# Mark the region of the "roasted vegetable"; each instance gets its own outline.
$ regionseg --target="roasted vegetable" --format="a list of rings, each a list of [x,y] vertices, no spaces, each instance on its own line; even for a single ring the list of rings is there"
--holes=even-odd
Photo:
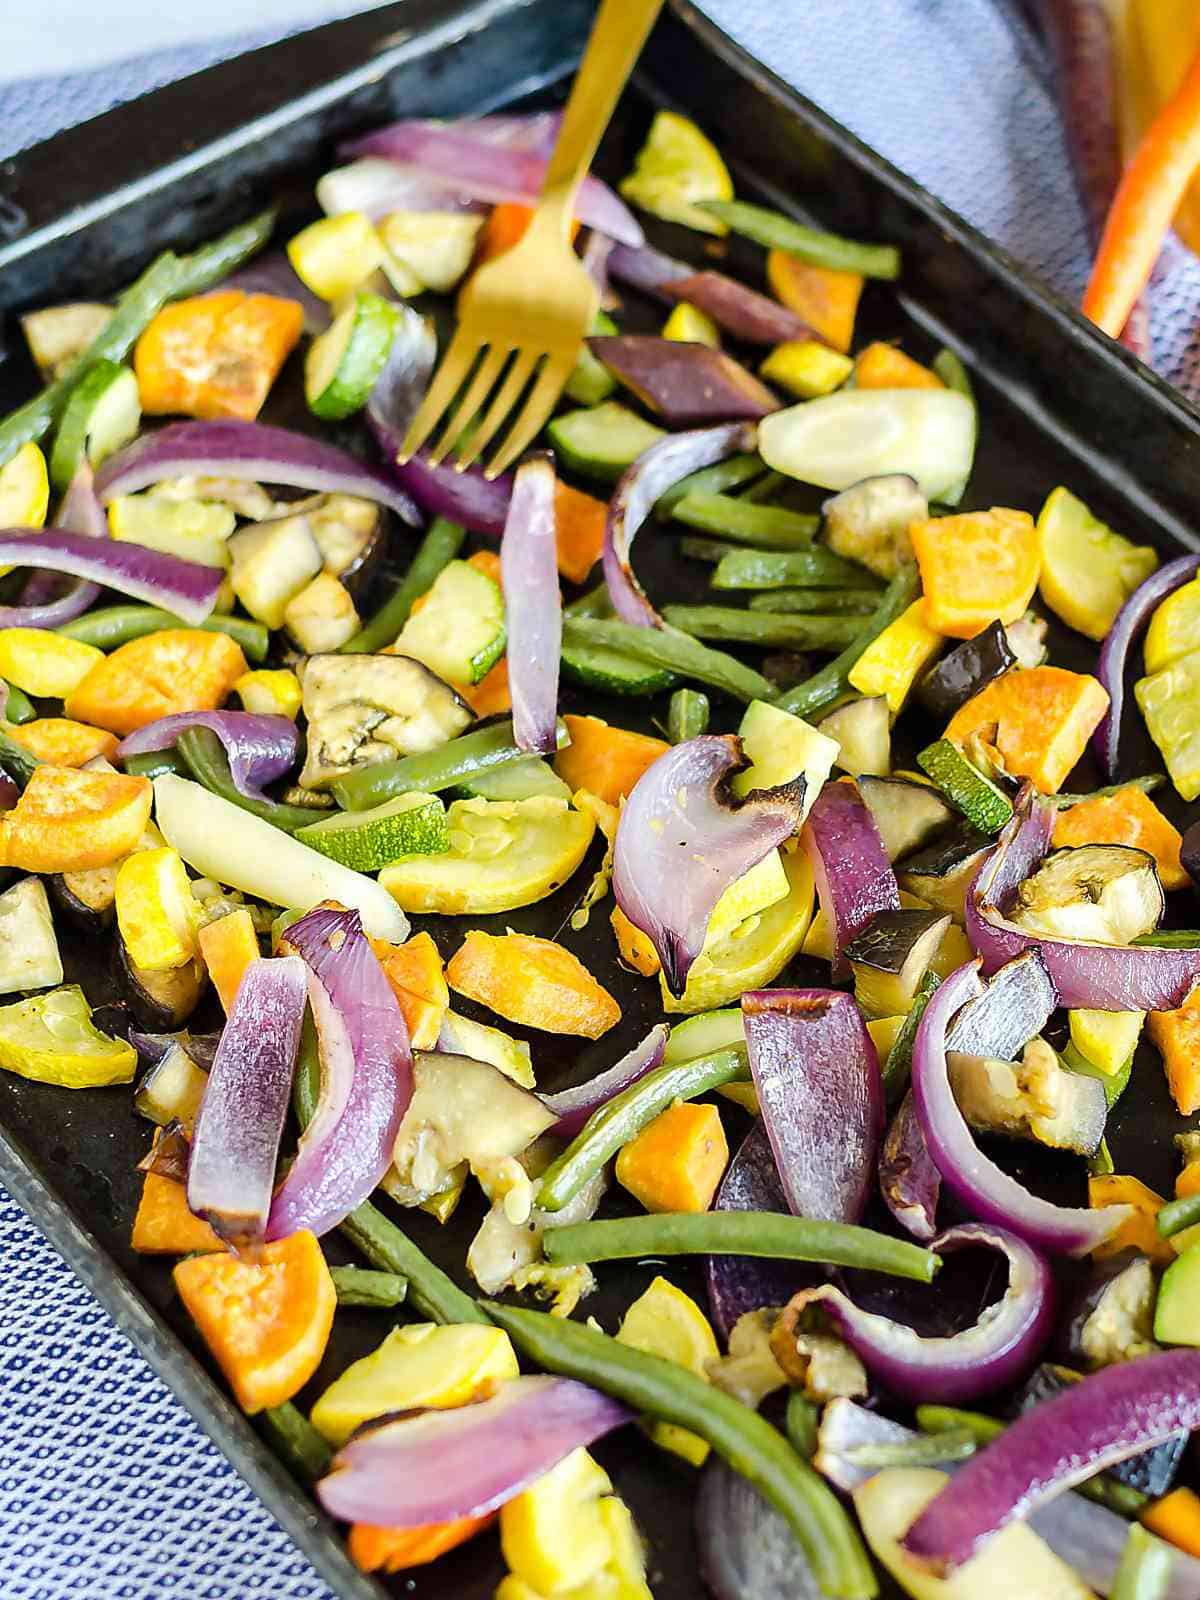
[[[907,1012],[950,924],[949,914],[933,911],[901,910],[877,912],[863,930],[845,947],[844,956],[853,971],[856,999],[867,1016],[882,1017]]]
[[[1166,905],[1152,855],[1142,850],[1112,845],[1091,845],[1054,851],[1030,878],[1019,886],[1009,917],[1023,927],[1061,938],[1125,946],[1156,928]]]
[[[204,972],[199,962],[193,961],[178,967],[155,971],[139,970],[132,961],[122,939],[116,939],[114,946],[116,982],[126,994],[131,1011],[142,1026],[154,1031],[170,1031],[181,1027],[196,1008],[203,990]]]
[[[957,1102],[968,1122],[979,1129],[1033,1139],[1048,1146],[1090,1155],[1098,1148],[1107,1115],[1107,1100],[1100,1080],[1065,1071],[1055,1051],[1043,1039],[1035,1038],[1026,1046],[1020,1063],[952,1052],[949,1057],[951,1082]]]
[[[839,749],[835,764],[855,777],[862,775],[886,777],[891,769],[891,745],[888,701],[881,695],[852,701],[836,709],[821,719],[820,730],[824,736],[837,742]]]
[[[898,880],[902,888],[937,909],[949,912],[956,922],[963,923],[965,893],[994,844],[991,839],[963,821],[954,832],[934,842],[903,861],[898,874]]]
[[[996,619],[971,639],[963,641],[947,654],[921,679],[916,691],[918,699],[935,717],[948,718],[989,683],[1002,676],[1017,664],[1005,625]]]
[[[860,563],[889,581],[914,554],[908,531],[912,523],[928,516],[928,504],[915,480],[901,473],[865,479],[823,503],[826,542],[837,554]]]
[[[901,779],[864,775],[857,779],[859,792],[871,813],[891,862],[901,861],[926,847],[938,835],[949,830],[955,822],[955,814],[933,786]]]
[[[1108,709],[1108,695],[1096,678],[1051,666],[1041,666],[996,678],[958,709],[945,730],[945,737],[962,746],[972,734],[995,728],[992,740],[1010,776],[1030,778],[1041,793],[1056,793],[1082,755],[1088,741]]]
[[[469,708],[453,689],[421,663],[401,655],[323,654],[307,658],[301,672],[303,707],[308,724],[307,758],[300,780],[302,788],[326,789],[336,780],[357,768],[436,748],[463,731],[473,717]]]
[[[924,622],[923,601],[915,601],[908,609],[869,644],[847,676],[850,685],[864,695],[884,695],[892,716],[900,714],[913,684],[942,646],[942,637]]]
[[[921,573],[925,619],[930,627],[941,633],[968,640],[997,618],[1004,623],[1015,622],[1025,611],[1036,589],[1040,557],[1034,520],[1024,511],[995,508],[986,512],[975,512],[912,522],[909,533]]]
[[[12,993],[52,987],[63,981],[63,968],[45,888],[40,878],[28,876],[0,893],[0,993]]]
[[[1075,1303],[1066,1326],[1064,1342],[1066,1356],[1088,1371],[1151,1354],[1158,1348],[1152,1335],[1157,1286],[1152,1264],[1147,1257],[1128,1250],[1094,1264],[1090,1278]]]

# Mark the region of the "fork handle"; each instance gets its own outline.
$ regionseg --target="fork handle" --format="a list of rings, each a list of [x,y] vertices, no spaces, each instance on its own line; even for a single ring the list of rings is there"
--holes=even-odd
[[[569,223],[578,187],[589,167],[618,100],[664,0],[603,0],[597,15],[564,112],[558,139],[548,165],[542,192],[542,208],[560,214],[564,230]]]

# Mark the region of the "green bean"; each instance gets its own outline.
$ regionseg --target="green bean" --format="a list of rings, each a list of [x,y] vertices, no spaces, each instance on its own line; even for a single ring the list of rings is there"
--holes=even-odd
[[[269,822],[287,833],[312,823],[315,815],[310,809],[290,806],[269,800],[257,800],[242,794],[233,781],[227,756],[219,738],[210,728],[192,727],[177,734],[174,747],[188,769],[189,775],[206,789],[253,815]]]
[[[886,1096],[889,1104],[897,1103],[907,1089],[911,1073],[912,1055],[919,1023],[928,1002],[940,984],[940,979],[936,973],[929,971],[924,976],[915,994],[912,1005],[889,1051],[882,1073]]]
[[[1126,1518],[1135,1518],[1149,1502],[1150,1496],[1105,1473],[1100,1473],[1076,1485],[1076,1491],[1089,1499]]]
[[[121,765],[128,775],[141,776],[152,779],[159,776],[169,774],[186,777],[191,777],[191,770],[173,748],[124,756]]]
[[[762,503],[781,490],[788,481],[784,475],[771,469],[761,478],[753,482],[742,493],[741,497],[745,502]]]
[[[747,1079],[749,1072],[745,1046],[735,1046],[700,1057],[656,1068],[593,1112],[577,1135],[543,1173],[537,1203],[544,1210],[557,1211],[567,1204],[617,1151],[677,1099],[690,1100],[731,1081]]]
[[[818,1446],[818,1430],[820,1407],[801,1390],[792,1388],[789,1393],[785,1418],[785,1427],[787,1436],[797,1453],[806,1460],[811,1460],[816,1453]]]
[[[846,1461],[855,1466],[876,1470],[892,1467],[906,1467],[934,1465],[944,1462],[957,1462],[967,1459],[975,1453],[979,1445],[969,1429],[959,1428],[918,1435],[909,1439],[884,1441],[848,1448],[843,1453]]]
[[[404,1301],[407,1291],[407,1280],[397,1273],[353,1266],[341,1266],[330,1269],[339,1305],[386,1309],[396,1307]]]
[[[733,231],[766,247],[784,250],[810,265],[889,280],[899,277],[901,261],[899,250],[893,246],[868,244],[810,228],[772,209],[737,201],[699,201],[700,206],[726,223]]]
[[[31,778],[34,770],[43,763],[34,753],[5,733],[0,732],[0,771],[8,775],[22,790]]]
[[[520,1352],[547,1370],[592,1384],[643,1414],[680,1426],[704,1438],[731,1468],[746,1478],[786,1519],[803,1546],[817,1580],[826,1594],[845,1600],[868,1600],[877,1593],[873,1572],[854,1524],[826,1483],[774,1428],[754,1411],[678,1364],[636,1350],[584,1324],[538,1312],[485,1303],[486,1309],[509,1334]]]
[[[662,495],[655,505],[655,516],[661,519],[667,519],[681,500],[691,493],[719,493],[759,477],[766,471],[765,464],[759,456],[752,454],[740,454],[731,456],[706,468],[700,469],[680,480]]]
[[[1165,930],[1156,933],[1136,937],[1132,942],[1135,946],[1157,948],[1186,949],[1200,948],[1200,930]]]
[[[679,549],[681,554],[691,559],[717,564],[726,556],[732,553],[743,553],[743,547],[725,541],[699,536],[689,536],[679,539]]]
[[[1167,781],[1165,774],[1155,773],[1131,778],[1123,782],[1103,787],[1087,793],[1062,793],[1043,797],[1044,801],[1057,809],[1063,809],[1100,798],[1109,798],[1128,788],[1136,788],[1147,794],[1152,793]]]
[[[1173,1200],[1161,1207],[1157,1214],[1157,1230],[1161,1237],[1168,1238],[1200,1222],[1200,1192]]]
[[[62,635],[109,651],[128,642],[163,630],[194,626],[163,609],[147,605],[129,604],[101,608],[60,626],[56,631]],[[249,660],[260,664],[266,657],[269,646],[269,631],[263,623],[251,619],[214,613],[195,626],[207,631],[223,633],[235,639]]]
[[[881,1272],[926,1283],[931,1282],[941,1264],[939,1257],[920,1246],[858,1226],[769,1212],[725,1211],[704,1213],[662,1213],[579,1223],[547,1231],[543,1240],[546,1259],[554,1264],[588,1264],[599,1261],[678,1255],[732,1254],[783,1260],[803,1260]]]
[[[37,718],[38,712],[24,692],[13,684],[8,683],[3,686],[7,689],[7,697],[3,714],[4,720],[13,725],[21,725]]]
[[[873,611],[879,600],[879,591],[864,589],[822,589],[787,588],[771,590],[751,595],[748,602],[751,613],[764,612],[776,614],[811,614],[838,615],[865,617]]]
[[[1108,1146],[1106,1137],[1102,1136],[1096,1150],[1088,1158],[1087,1165],[1089,1176],[1105,1176],[1112,1175],[1116,1172],[1115,1164]]]
[[[966,368],[957,355],[947,347],[938,353],[932,364],[933,370],[946,387],[960,394],[970,402],[975,419],[975,437],[978,433],[978,409],[972,384]],[[956,506],[961,502],[969,481],[969,475],[939,496],[939,503],[949,506]]]
[[[1171,1548],[1136,1522],[1130,1527],[1109,1594],[1109,1600],[1167,1600],[1170,1588],[1174,1556]]]
[[[869,572],[859,565],[843,558],[821,545],[791,552],[736,548],[722,557],[712,578],[712,588],[731,590],[756,589],[783,589],[791,586],[841,588],[878,588]]]
[[[200,294],[222,281],[260,250],[269,241],[277,216],[276,207],[270,207],[181,258],[177,270],[177,280],[171,298],[180,298]]]
[[[772,549],[791,550],[811,544],[819,525],[819,517],[795,512],[782,507],[758,504],[726,495],[692,491],[673,507],[672,517],[685,525],[738,542]]]
[[[672,743],[680,743],[703,734],[709,725],[710,708],[707,696],[698,691],[685,687],[677,690],[672,694],[668,711],[668,736]]]
[[[775,614],[730,607],[703,605],[666,605],[662,614],[667,623],[695,637],[722,642],[750,644],[762,647],[802,650],[833,650],[843,648],[856,636],[862,624],[856,616]]]
[[[340,648],[343,653],[371,653],[394,643],[410,614],[414,601],[427,592],[442,570],[457,555],[466,534],[463,528],[439,516],[430,525],[407,571],[389,598],[367,623]]]
[[[340,1231],[377,1269],[403,1278],[407,1284],[407,1300],[420,1315],[438,1323],[455,1324],[467,1322],[486,1323],[490,1320],[472,1297],[464,1292],[411,1241],[407,1235],[370,1202],[363,1202],[340,1223]],[[319,1097],[321,1070],[318,1041],[311,1014],[306,1013],[293,1083],[293,1106],[302,1132],[315,1114]]]
[[[884,592],[874,613],[866,620],[858,637],[837,657],[810,678],[777,695],[774,700],[775,705],[800,717],[806,717],[827,706],[847,689],[849,673],[870,643],[904,612],[917,596],[920,582],[915,564],[909,563],[900,570]]]
[[[332,1451],[327,1442],[291,1401],[276,1407],[268,1408],[259,1414],[271,1437],[276,1449],[295,1476],[309,1483],[325,1475],[332,1459]]]
[[[339,805],[348,810],[368,809],[394,797],[412,791],[434,793],[526,756],[516,745],[511,718],[482,729],[465,734],[431,751],[361,768],[336,781],[332,791]],[[564,723],[558,722],[559,748],[570,742]]]
[[[725,652],[713,650],[688,635],[671,628],[640,627],[618,621],[563,618],[563,644],[569,648],[606,647],[650,665],[662,667],[746,701],[772,698],[773,689],[767,679]]]
[[[1006,1430],[1004,1423],[985,1414],[942,1405],[925,1404],[916,1406],[915,1415],[918,1426],[924,1433],[965,1432],[970,1434],[979,1448],[985,1447]]]

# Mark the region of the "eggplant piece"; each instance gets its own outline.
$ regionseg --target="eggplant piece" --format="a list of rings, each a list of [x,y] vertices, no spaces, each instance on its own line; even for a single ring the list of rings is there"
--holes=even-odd
[[[1049,652],[1046,640],[1048,625],[1045,619],[1028,612],[1023,617],[1008,625],[1006,631],[1008,645],[1016,657],[1016,666],[1027,670],[1044,664],[1048,658]]]
[[[331,654],[309,656],[300,670],[304,713],[308,723],[306,760],[299,782],[304,789],[326,789],[337,779],[356,768],[434,749],[460,734],[474,718],[471,709],[450,685],[417,660],[401,654]]]
[[[114,915],[116,878],[122,861],[99,868],[49,875],[46,881],[51,895],[56,905],[73,925],[88,933],[97,934],[110,924]]]
[[[895,862],[921,849],[955,822],[955,814],[935,788],[903,779],[863,774],[857,780],[858,791],[871,813],[890,861]]]
[[[1049,855],[1035,873],[1020,885],[1007,917],[1022,928],[1062,939],[1125,946],[1156,928],[1165,910],[1165,899],[1153,857],[1141,849],[1119,845],[1088,845],[1058,850]]]
[[[928,517],[928,504],[915,479],[905,474],[890,474],[865,479],[824,502],[825,538],[830,548],[841,556],[860,563],[887,581],[895,577],[901,566],[914,558],[908,531],[911,522]]]
[[[839,707],[822,719],[819,731],[838,742],[840,748],[835,764],[852,776],[886,777],[891,769],[890,715],[886,697],[878,696],[854,700]]]
[[[1104,1475],[1153,1498],[1159,1498],[1170,1489],[1177,1475],[1189,1438],[1188,1431],[1173,1433],[1165,1442],[1107,1467]],[[1035,1370],[1020,1391],[1011,1410],[1011,1415],[1019,1415],[1056,1396],[1083,1376],[1079,1371],[1054,1363],[1042,1363]]]
[[[942,721],[948,721],[958,709],[987,685],[1017,665],[1017,657],[1010,645],[1005,627],[998,619],[976,636],[958,645],[940,660],[920,681],[916,690],[916,696],[925,708]]]
[[[320,552],[324,571],[339,580],[356,599],[371,581],[387,543],[384,514],[374,502],[338,492],[310,498],[289,507],[289,513],[306,515],[309,530]]]
[[[708,346],[647,335],[597,335],[587,339],[588,349],[642,404],[673,427],[703,426],[726,421],[757,420],[780,408],[780,402],[764,384],[727,354]]]
[[[201,1068],[181,1045],[177,1043],[171,1045],[161,1059],[148,1069],[137,1088],[133,1108],[141,1115],[162,1127],[176,1121],[190,1133],[208,1078],[208,1073]]]
[[[953,832],[906,859],[897,875],[900,887],[937,909],[946,912],[959,924],[965,921],[964,905],[966,892],[986,857],[994,847],[994,839],[963,821]]]
[[[1065,1356],[1090,1371],[1154,1353],[1159,1347],[1152,1336],[1157,1287],[1153,1266],[1148,1257],[1130,1249],[1092,1264],[1090,1276],[1069,1312],[1063,1337]]]
[[[821,1405],[837,1399],[860,1399],[868,1396],[870,1385],[866,1369],[858,1356],[845,1342],[828,1331],[828,1324],[817,1307],[803,1307],[797,1315],[789,1305],[776,1320],[770,1336],[771,1351],[790,1384]]]
[[[978,1130],[1032,1139],[1051,1148],[1071,1150],[1081,1155],[1093,1155],[1103,1136],[1108,1107],[1103,1084],[1098,1078],[1067,1072],[1052,1047],[1039,1037],[1028,1042],[1019,1063],[994,1057],[953,1051],[948,1053],[949,1076],[955,1098],[966,1120]]]
[[[76,302],[31,312],[21,317],[21,327],[30,351],[44,381],[49,382],[61,375],[88,347],[111,318],[113,309],[108,303]]]
[[[519,1086],[494,1065],[450,1052],[413,1052],[413,1094],[398,1131],[393,1152],[394,1167],[400,1181],[410,1186],[421,1199],[437,1193],[446,1187],[456,1166],[466,1160],[477,1175],[519,1156],[557,1120],[537,1096]]]
[[[197,1006],[205,980],[205,970],[200,962],[190,962],[178,968],[152,972],[135,966],[122,939],[115,939],[115,977],[127,996],[130,1009],[141,1026],[152,1031],[172,1031],[181,1027]]]
[[[918,987],[934,959],[951,920],[948,914],[922,910],[879,911],[845,948],[844,955],[853,972],[856,999],[868,1017],[892,1016],[909,1011]]]

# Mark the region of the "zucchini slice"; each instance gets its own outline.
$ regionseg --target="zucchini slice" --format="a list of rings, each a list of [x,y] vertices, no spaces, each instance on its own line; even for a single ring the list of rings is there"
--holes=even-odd
[[[424,663],[431,671],[450,683],[477,684],[503,654],[507,638],[503,594],[495,580],[466,561],[452,560],[442,569],[419,610],[410,616],[392,649]]]
[[[32,876],[21,880],[0,894],[0,994],[54,987],[62,982],[64,974],[46,891],[40,878]]]
[[[305,362],[305,394],[310,411],[323,421],[341,420],[362,409],[389,355],[397,320],[396,307],[378,295],[360,290],[337,316],[330,327],[313,341]]]
[[[547,427],[548,439],[562,465],[583,475],[612,482],[646,450],[666,436],[664,432],[618,402],[608,401],[588,409],[569,412],[553,419]]]
[[[916,759],[919,766],[932,780],[956,809],[980,832],[998,833],[1012,817],[1012,804],[1008,797],[966,757],[956,745],[943,738],[919,752]]]
[[[132,369],[103,358],[94,363],[71,394],[60,421],[49,463],[51,481],[57,490],[64,493],[84,458],[95,467],[135,438],[141,421],[141,408],[137,378]]]

